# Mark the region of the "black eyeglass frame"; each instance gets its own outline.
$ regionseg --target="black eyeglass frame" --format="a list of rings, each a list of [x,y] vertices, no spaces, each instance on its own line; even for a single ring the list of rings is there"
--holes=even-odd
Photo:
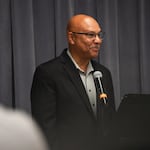
[[[75,32],[71,31],[72,33],[77,34],[81,34],[85,35],[90,38],[94,38],[92,39],[96,38],[97,35],[100,39],[104,40],[102,39],[104,39],[105,32],[101,31],[99,33],[89,32]]]

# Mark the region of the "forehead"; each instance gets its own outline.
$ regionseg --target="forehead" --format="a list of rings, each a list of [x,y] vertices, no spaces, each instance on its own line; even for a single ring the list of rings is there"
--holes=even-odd
[[[80,29],[89,31],[98,32],[101,30],[100,26],[96,20],[89,18],[85,19],[81,24]]]

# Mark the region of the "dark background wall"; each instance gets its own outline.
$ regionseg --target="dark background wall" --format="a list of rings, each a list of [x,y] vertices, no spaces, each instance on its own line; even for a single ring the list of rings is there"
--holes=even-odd
[[[112,74],[115,92],[116,104],[117,109],[124,94],[131,93],[150,93],[150,80],[149,76],[150,72],[149,66],[150,50],[149,51],[150,43],[150,0],[88,0],[84,1],[80,0],[0,0],[0,102],[5,105],[30,112],[30,91],[32,80],[34,70],[35,72],[35,67],[41,63],[58,56],[67,45],[66,38],[66,25],[69,18],[73,15],[80,13],[84,13],[92,16],[98,20],[106,34],[99,56],[98,61],[109,68]]]

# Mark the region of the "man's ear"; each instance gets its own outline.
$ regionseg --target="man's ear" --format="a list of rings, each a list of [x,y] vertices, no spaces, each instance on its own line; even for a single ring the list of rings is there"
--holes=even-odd
[[[75,44],[74,43],[75,38],[73,33],[72,32],[68,32],[68,40],[71,45]]]

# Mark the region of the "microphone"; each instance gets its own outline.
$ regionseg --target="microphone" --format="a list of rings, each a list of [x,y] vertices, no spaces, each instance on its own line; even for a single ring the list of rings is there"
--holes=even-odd
[[[106,105],[107,94],[105,94],[103,88],[101,80],[102,76],[102,73],[99,71],[95,71],[93,74],[93,76],[95,80],[97,87],[100,93],[100,99],[104,99],[103,100]]]

